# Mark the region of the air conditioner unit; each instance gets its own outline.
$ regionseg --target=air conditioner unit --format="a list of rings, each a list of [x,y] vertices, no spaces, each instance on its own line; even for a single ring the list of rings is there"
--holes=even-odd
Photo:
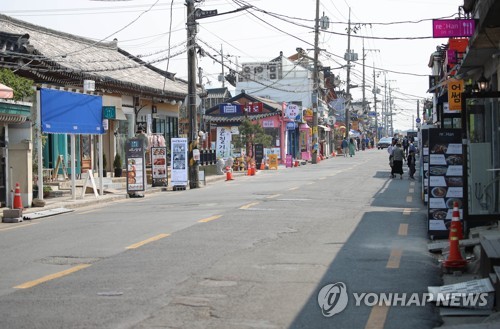
[[[247,73],[246,73],[244,74],[243,75],[244,79],[249,80],[251,79],[251,74]]]
[[[264,67],[262,66],[255,66],[254,69],[254,73],[257,74],[262,74],[264,71]]]
[[[252,69],[252,67],[250,66],[244,66],[243,68],[243,72],[246,73],[251,73]]]
[[[270,64],[269,67],[269,72],[272,73],[276,73],[277,71],[277,69],[276,64]]]
[[[275,73],[270,73],[269,75],[269,79],[273,80],[277,79],[277,74]]]

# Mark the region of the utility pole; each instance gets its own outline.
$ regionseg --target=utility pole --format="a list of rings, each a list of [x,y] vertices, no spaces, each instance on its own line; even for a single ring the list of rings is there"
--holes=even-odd
[[[198,178],[199,170],[198,163],[193,158],[193,150],[198,149],[198,141],[196,103],[196,78],[197,73],[196,66],[196,41],[197,25],[194,13],[195,10],[194,5],[195,0],[186,0],[187,10],[187,37],[188,76],[188,89],[187,106],[189,122],[189,128],[188,141],[189,145],[188,164],[188,174],[190,189],[199,188],[199,182]]]
[[[316,164],[319,146],[318,141],[318,116],[319,90],[319,74],[318,63],[319,51],[318,47],[319,39],[319,12],[320,0],[316,0],[316,7],[315,30],[314,55],[313,83],[313,92],[312,96],[313,102],[313,116],[312,139],[312,164]]]
[[[222,71],[222,75],[220,80],[222,83],[222,88],[225,88],[225,82],[224,65],[224,60],[223,47],[221,43],[221,55]]]
[[[376,85],[376,79],[375,66],[373,66],[373,86],[374,103],[375,121],[375,131],[376,141],[373,142],[375,143],[380,139],[378,129],[378,123],[377,104],[377,95],[378,89]]]
[[[349,137],[350,125],[350,114],[349,110],[351,98],[350,100],[350,74],[351,64],[350,66],[351,58],[350,41],[351,27],[351,23],[350,19],[351,15],[351,9],[349,6],[349,11],[348,28],[347,33],[348,31],[348,46],[346,60],[347,60],[347,64],[346,91],[347,103],[345,107],[346,135],[346,139],[350,138]]]

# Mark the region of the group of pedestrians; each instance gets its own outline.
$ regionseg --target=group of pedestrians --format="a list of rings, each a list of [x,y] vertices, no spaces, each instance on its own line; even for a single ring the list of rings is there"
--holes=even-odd
[[[406,162],[409,169],[409,179],[415,180],[414,175],[416,171],[416,156],[415,158],[416,150],[414,145],[405,138],[402,144],[397,138],[393,138],[392,143],[387,150],[389,154],[389,159],[391,170],[391,178],[395,178],[399,174],[401,180],[403,177],[403,163]]]
[[[350,138],[348,142],[346,138],[345,137],[342,141],[341,146],[344,157],[347,157],[348,153],[351,158],[355,154],[357,147],[356,148],[356,143],[353,138]]]

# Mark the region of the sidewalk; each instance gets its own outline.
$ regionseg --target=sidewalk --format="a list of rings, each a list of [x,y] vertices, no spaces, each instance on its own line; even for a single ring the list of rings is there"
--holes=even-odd
[[[63,208],[66,209],[75,209],[87,206],[94,205],[122,200],[129,197],[125,187],[120,188],[110,189],[105,189],[103,196],[100,195],[96,198],[93,193],[86,193],[82,199],[81,192],[76,192],[76,200],[70,195],[66,195],[59,197],[54,197],[44,198],[45,206],[41,207],[31,207],[23,209],[23,215],[31,214],[51,210]],[[149,184],[144,192],[146,198],[148,194],[174,190],[169,181],[169,186],[163,187],[153,187]],[[205,179],[206,185],[218,181],[226,180],[226,174],[223,175],[214,175],[206,176]],[[246,172],[240,171],[242,172],[233,172],[233,177],[238,177],[245,176]],[[200,181],[200,188],[206,187],[202,181]],[[3,218],[3,210],[0,214],[0,218]],[[9,208],[2,208],[2,210],[7,209],[11,209]],[[190,190],[188,186],[186,190]],[[2,224],[2,220],[0,220],[0,224]]]

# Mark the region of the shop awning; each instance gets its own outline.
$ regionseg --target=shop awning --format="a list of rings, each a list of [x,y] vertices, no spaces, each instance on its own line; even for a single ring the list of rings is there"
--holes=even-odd
[[[0,83],[0,98],[6,99],[10,99],[14,97],[13,90],[13,89],[7,86]]]

